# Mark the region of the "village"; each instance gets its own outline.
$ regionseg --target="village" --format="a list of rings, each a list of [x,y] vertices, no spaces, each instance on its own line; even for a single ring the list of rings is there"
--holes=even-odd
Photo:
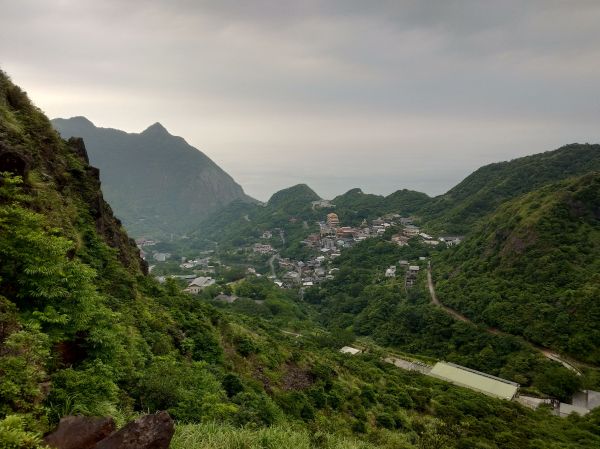
[[[365,220],[357,227],[347,226],[342,223],[336,213],[330,212],[324,216],[323,220],[315,223],[315,232],[310,234],[301,242],[304,247],[310,250],[311,256],[301,261],[281,256],[272,239],[280,239],[285,242],[285,231],[279,228],[263,230],[259,241],[246,248],[238,248],[245,254],[246,276],[266,277],[282,289],[299,289],[301,297],[304,290],[327,280],[333,279],[338,268],[331,266],[331,261],[340,256],[343,251],[367,239],[382,238],[388,230],[398,230],[390,238],[391,242],[401,247],[406,246],[413,242],[433,247],[440,245],[453,246],[460,244],[463,236],[441,236],[436,238],[424,232],[414,224],[414,218],[393,214],[384,215],[369,222]],[[182,257],[178,267],[178,273],[156,275],[158,282],[164,282],[168,277],[187,282],[184,292],[195,294],[216,283],[218,279],[218,273],[231,267],[224,265],[214,250],[206,250],[193,259]],[[419,261],[398,260],[397,265],[388,266],[382,274],[386,278],[395,278],[402,273],[404,287],[408,289],[414,286],[421,268],[419,263],[426,259],[422,256]],[[172,254],[154,249],[159,241],[140,239],[136,242],[143,258],[149,262],[151,272],[156,266],[171,260]],[[259,269],[251,264],[255,260],[262,260],[268,258],[269,271],[261,274]],[[329,201],[323,200],[312,204],[313,208],[334,207]]]
[[[261,243],[254,244],[253,251],[262,254],[270,254],[278,263],[280,268],[284,270],[279,280],[273,272],[269,277],[282,288],[310,287],[326,280],[333,279],[337,268],[329,268],[329,262],[340,256],[342,251],[370,238],[382,238],[387,230],[401,228],[401,231],[391,236],[391,242],[401,247],[409,245],[409,241],[413,239],[426,245],[435,246],[442,244],[449,246],[458,245],[462,240],[462,236],[444,236],[437,239],[423,232],[413,224],[413,217],[403,217],[398,214],[389,214],[373,220],[369,223],[364,219],[359,227],[344,226],[336,213],[332,212],[326,215],[325,220],[317,222],[319,232],[308,235],[302,242],[307,248],[314,250],[314,257],[304,261],[296,261],[279,257],[275,248],[269,244]],[[400,260],[397,265],[393,265],[385,270],[384,276],[389,278],[397,276],[399,266],[405,272],[405,288],[413,287],[420,269],[418,264],[410,264],[405,260]],[[273,235],[273,231],[268,230],[263,233],[263,239],[269,240]],[[421,261],[426,260],[422,256]]]

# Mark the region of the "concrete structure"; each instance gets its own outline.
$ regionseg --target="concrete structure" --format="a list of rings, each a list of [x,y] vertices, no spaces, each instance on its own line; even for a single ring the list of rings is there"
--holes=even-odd
[[[535,410],[542,405],[547,405],[554,408],[553,400],[534,397],[530,396],[522,395],[518,395],[515,399],[515,401],[527,407]]]
[[[519,384],[484,373],[464,367],[450,363],[442,362],[438,362],[431,371],[430,375],[439,379],[461,386],[495,397],[508,400],[512,400],[518,392]]]
[[[591,390],[583,390],[585,391],[576,392],[573,396],[571,405],[584,408],[588,410],[592,410],[600,406],[600,392],[595,391]]]
[[[581,416],[585,415],[591,411],[586,408],[564,403],[560,403],[559,409],[558,410],[558,414],[560,417],[564,417],[568,416],[572,413],[575,413]]]
[[[351,347],[347,346],[345,346],[340,349],[340,352],[349,354],[354,355],[361,353],[362,351],[356,348]]]
[[[411,361],[403,359],[396,357],[386,357],[384,361],[392,364],[399,368],[404,369],[410,371],[416,371],[428,375],[431,371],[432,367],[425,363],[418,361]]]

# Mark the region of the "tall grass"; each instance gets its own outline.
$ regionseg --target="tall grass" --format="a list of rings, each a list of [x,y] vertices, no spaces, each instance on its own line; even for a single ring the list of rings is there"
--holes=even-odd
[[[205,423],[201,424],[178,424],[170,449],[311,449],[315,448],[324,449],[373,449],[377,447],[367,443],[342,437],[321,433],[312,434],[305,430],[297,430],[289,427],[277,426],[256,429],[240,428],[228,425],[213,423]]]

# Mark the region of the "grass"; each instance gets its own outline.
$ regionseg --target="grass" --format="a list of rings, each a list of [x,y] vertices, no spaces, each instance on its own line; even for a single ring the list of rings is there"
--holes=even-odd
[[[315,448],[328,449],[373,449],[377,446],[347,438],[318,432],[310,433],[306,430],[297,430],[287,426],[276,426],[256,429],[248,428],[240,428],[229,425],[214,423],[205,423],[201,424],[180,424],[176,426],[176,431],[171,444],[171,449],[309,449]]]

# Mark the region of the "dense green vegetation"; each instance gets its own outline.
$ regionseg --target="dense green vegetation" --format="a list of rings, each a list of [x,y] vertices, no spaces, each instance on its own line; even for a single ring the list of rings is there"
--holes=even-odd
[[[39,448],[39,437],[66,414],[112,415],[120,424],[138,413],[166,409],[179,423],[173,447],[273,447],[277,446],[335,448],[343,447],[426,448],[586,448],[600,446],[600,411],[583,418],[559,419],[544,409],[532,412],[514,403],[497,400],[392,366],[381,359],[388,352],[365,340],[365,354],[353,358],[337,350],[357,333],[384,344],[481,367],[480,362],[492,363],[497,372],[513,367],[517,374],[541,372],[554,388],[557,375],[548,374],[546,363],[516,340],[488,335],[474,327],[456,327],[427,305],[422,285],[404,293],[398,280],[383,280],[381,270],[399,258],[416,259],[430,250],[416,246],[401,249],[377,238],[366,242],[338,258],[339,276],[321,290],[307,291],[304,302],[291,292],[282,292],[264,280],[242,280],[232,285],[219,285],[197,299],[182,293],[175,282],[158,283],[144,275],[144,265],[100,193],[97,171],[88,166],[81,141],[65,142],[56,135],[45,116],[31,104],[24,93],[0,73],[0,341],[0,448]],[[233,292],[242,297],[239,304],[218,306],[212,295]],[[301,331],[300,337],[282,332],[288,326]],[[315,323],[311,303],[315,303],[321,318]],[[534,378],[532,384],[544,392],[545,386]]]
[[[567,369],[547,360],[540,353],[525,342],[515,337],[489,334],[485,329],[455,319],[440,309],[432,306],[426,286],[424,273],[420,274],[419,283],[408,290],[404,289],[403,270],[398,271],[400,278],[385,278],[383,274],[386,267],[404,258],[418,264],[417,257],[428,254],[429,248],[414,246],[399,248],[395,245],[381,240],[367,240],[344,253],[335,263],[341,269],[334,279],[312,289],[305,295],[305,299],[318,307],[321,322],[330,329],[348,329],[358,336],[367,336],[380,345],[395,348],[404,352],[424,355],[453,362],[518,382],[532,391],[566,399],[581,386],[581,380]],[[591,382],[598,381],[592,377]]]
[[[443,302],[463,312],[473,319],[513,334],[524,336],[527,340],[571,354],[577,359],[596,364],[600,363],[600,250],[600,174],[592,173],[582,177],[547,186],[505,204],[480,225],[462,245],[443,254],[435,263],[435,272],[438,285],[438,293]]]

